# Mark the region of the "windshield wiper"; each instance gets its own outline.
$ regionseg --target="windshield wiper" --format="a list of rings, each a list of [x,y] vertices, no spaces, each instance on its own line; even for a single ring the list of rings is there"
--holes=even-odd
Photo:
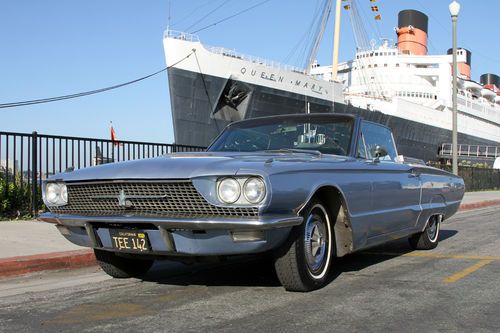
[[[320,157],[322,156],[322,153],[319,151],[317,150],[301,149],[285,148],[282,148],[278,149],[264,150],[264,152],[271,153],[298,153],[309,154],[314,155]]]

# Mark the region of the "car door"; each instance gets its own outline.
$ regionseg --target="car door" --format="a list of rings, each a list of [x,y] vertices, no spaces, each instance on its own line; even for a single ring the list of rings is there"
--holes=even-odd
[[[363,143],[366,156],[366,170],[371,174],[372,188],[372,197],[370,217],[370,227],[369,238],[413,227],[418,218],[421,211],[420,203],[421,191],[421,184],[420,175],[410,165],[394,162],[397,154],[391,131],[386,127],[379,124],[363,121],[362,128]],[[384,156],[375,156],[378,147],[383,147],[388,153]]]

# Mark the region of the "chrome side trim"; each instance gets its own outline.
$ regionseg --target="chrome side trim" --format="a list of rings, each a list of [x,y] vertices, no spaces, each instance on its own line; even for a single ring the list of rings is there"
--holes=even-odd
[[[56,222],[66,226],[78,226],[85,227],[87,223],[97,222],[106,223],[130,223],[134,224],[141,223],[150,223],[162,229],[214,230],[264,230],[291,227],[301,224],[304,219],[300,216],[276,216],[262,217],[256,220],[236,219],[226,219],[222,218],[217,220],[208,218],[206,219],[201,218],[195,219],[169,218],[141,217],[123,217],[91,216],[57,215],[50,213],[44,213],[38,217],[38,220],[52,223]]]

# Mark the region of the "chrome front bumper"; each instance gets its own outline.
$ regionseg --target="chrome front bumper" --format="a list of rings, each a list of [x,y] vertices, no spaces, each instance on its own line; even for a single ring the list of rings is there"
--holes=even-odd
[[[109,229],[118,225],[125,228],[128,224],[140,229],[144,225],[144,230],[148,235],[152,248],[150,254],[159,255],[193,255],[197,256],[243,254],[264,252],[280,245],[287,237],[291,228],[302,223],[303,218],[299,216],[275,216],[259,217],[259,219],[192,219],[149,217],[97,217],[66,215],[60,215],[49,213],[44,213],[37,218],[42,221],[56,224],[61,234],[74,244],[113,251]]]
[[[160,227],[171,229],[208,230],[219,230],[223,229],[232,230],[265,230],[278,228],[291,227],[302,223],[303,218],[299,216],[276,216],[262,217],[258,219],[230,219],[226,218],[218,219],[201,218],[195,219],[180,218],[142,217],[102,217],[66,215],[58,215],[50,213],[44,213],[39,216],[38,220],[51,223],[61,224],[67,226],[83,227],[88,223],[118,223],[129,224],[148,223]]]

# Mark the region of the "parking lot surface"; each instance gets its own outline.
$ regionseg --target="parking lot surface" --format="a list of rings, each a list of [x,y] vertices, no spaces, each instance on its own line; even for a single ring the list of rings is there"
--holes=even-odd
[[[321,331],[386,331],[390,330],[410,332],[435,331],[500,332],[500,207],[494,207],[461,212],[443,223],[438,247],[431,251],[411,251],[405,240],[399,240],[387,245],[337,259],[330,284],[325,288],[309,293],[288,293],[280,286],[269,261],[251,258],[234,259],[222,264],[186,265],[161,261],[143,280],[136,279],[122,280],[111,279],[95,267],[69,271],[49,271],[22,277],[0,280],[0,332],[47,332],[66,331],[91,332],[184,331],[262,331],[285,332],[294,330]]]

